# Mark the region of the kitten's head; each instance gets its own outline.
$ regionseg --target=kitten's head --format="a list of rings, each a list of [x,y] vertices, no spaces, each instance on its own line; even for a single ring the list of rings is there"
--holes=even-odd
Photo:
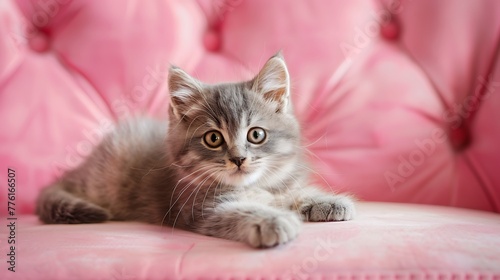
[[[290,99],[290,82],[285,60],[278,54],[269,59],[255,78],[250,81],[238,83],[207,85],[191,77],[179,68],[171,67],[169,75],[169,88],[171,97],[170,111],[169,143],[174,163],[186,174],[191,174],[191,180],[213,182],[238,187],[245,187],[256,183],[260,186],[271,186],[282,184],[283,180],[289,176],[299,157],[299,147],[300,135],[299,126],[294,116]]]

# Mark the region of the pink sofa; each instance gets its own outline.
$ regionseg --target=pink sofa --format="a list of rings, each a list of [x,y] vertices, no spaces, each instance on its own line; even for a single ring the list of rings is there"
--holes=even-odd
[[[1,0],[0,5],[0,209],[0,279],[395,279],[500,279],[500,129],[500,2],[495,0],[351,1],[313,0],[302,1],[234,0],[99,0]],[[275,249],[256,250],[238,243],[152,225],[113,222],[93,225],[42,225],[33,214],[35,199],[41,188],[57,178],[63,171],[77,166],[117,120],[139,113],[166,118],[168,99],[166,76],[169,65],[174,63],[205,82],[247,80],[278,49],[282,49],[291,73],[295,109],[303,125],[304,145],[309,149],[318,184],[354,194],[360,199],[357,219],[347,222],[306,224],[297,240]],[[17,181],[7,188],[9,176]]]

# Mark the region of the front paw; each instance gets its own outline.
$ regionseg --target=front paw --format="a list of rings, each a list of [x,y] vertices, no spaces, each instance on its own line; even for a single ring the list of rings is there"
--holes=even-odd
[[[329,196],[325,197],[320,197],[313,199],[308,203],[306,203],[300,207],[299,212],[302,216],[305,221],[317,222],[322,221],[345,221],[353,219],[355,214],[355,208],[354,203],[351,198],[344,196]]]
[[[249,219],[247,228],[248,230],[247,243],[252,246],[258,248],[266,248],[275,246],[286,243],[292,240],[297,236],[300,229],[301,222],[298,216],[293,213],[281,213],[279,214],[272,214],[266,217],[253,217]]]

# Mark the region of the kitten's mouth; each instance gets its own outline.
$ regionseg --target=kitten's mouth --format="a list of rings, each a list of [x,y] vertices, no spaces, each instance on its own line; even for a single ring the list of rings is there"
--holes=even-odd
[[[245,180],[245,179],[253,174],[252,170],[246,167],[240,167],[229,171],[228,174],[231,177],[237,180]]]
[[[237,168],[239,169],[233,170],[235,171],[231,173],[231,175],[235,175],[239,176],[248,174],[251,173],[246,170],[241,168]]]
[[[253,168],[243,167],[238,169],[228,170],[227,175],[225,178],[225,182],[230,185],[235,186],[247,186],[254,183],[260,178],[260,171]]]

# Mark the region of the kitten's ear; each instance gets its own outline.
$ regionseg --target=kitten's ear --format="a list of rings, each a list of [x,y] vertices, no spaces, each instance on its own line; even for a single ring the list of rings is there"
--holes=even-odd
[[[168,83],[170,95],[170,101],[171,111],[176,118],[180,118],[195,102],[197,97],[202,91],[202,84],[197,80],[193,78],[181,69],[175,66],[171,66],[169,70]]]
[[[290,108],[289,100],[290,94],[290,80],[287,67],[281,52],[279,52],[269,59],[258,74],[252,81],[252,90],[263,95],[264,98],[271,103],[276,106],[276,112],[287,112]]]

